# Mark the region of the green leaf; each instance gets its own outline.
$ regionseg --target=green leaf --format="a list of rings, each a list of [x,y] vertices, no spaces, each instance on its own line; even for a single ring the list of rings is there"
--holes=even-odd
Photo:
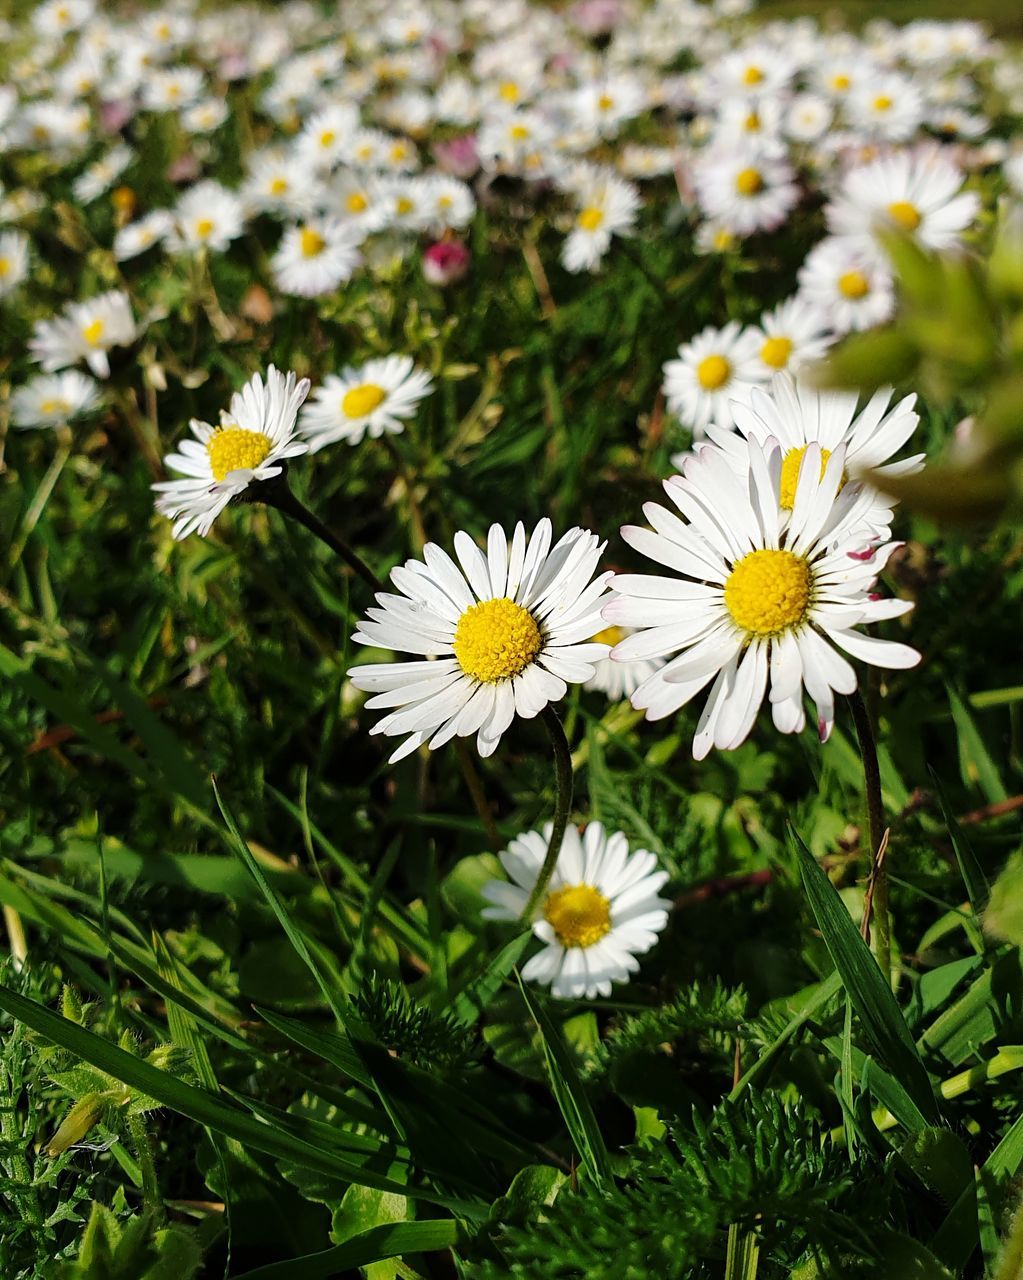
[[[992,887],[984,922],[985,931],[993,937],[1009,942],[1016,946],[1023,946],[1023,853],[1017,853],[1011,857]]]
[[[612,1178],[610,1158],[591,1106],[560,1030],[525,986],[519,976],[519,984],[525,1003],[542,1037],[545,1057],[551,1088],[577,1151],[588,1172],[598,1186],[608,1186]]]
[[[836,890],[795,831],[791,828],[805,892],[829,952],[854,1007],[862,1030],[879,1061],[901,1084],[926,1122],[938,1123],[939,1112],[933,1088],[894,995]]]
[[[430,1221],[379,1226],[371,1229],[332,1249],[264,1267],[245,1273],[237,1280],[329,1280],[355,1268],[369,1265],[380,1260],[416,1253],[427,1253],[450,1249],[460,1238],[459,1225],[452,1221]]]
[[[947,694],[958,739],[960,770],[964,783],[968,786],[978,785],[988,803],[996,803],[1006,799],[1008,794],[993,759],[984,742],[964,702],[951,687],[947,687]]]
[[[466,1026],[475,1025],[520,960],[533,935],[529,930],[512,939],[491,958],[484,970],[452,995],[451,1006],[454,1017]]]

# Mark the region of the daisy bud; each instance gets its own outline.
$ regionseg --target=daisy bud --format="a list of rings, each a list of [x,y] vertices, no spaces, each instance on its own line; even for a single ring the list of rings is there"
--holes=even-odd
[[[425,250],[422,264],[423,274],[428,283],[442,287],[456,282],[464,278],[468,272],[471,260],[471,254],[467,247],[459,241],[451,240],[434,243]]]

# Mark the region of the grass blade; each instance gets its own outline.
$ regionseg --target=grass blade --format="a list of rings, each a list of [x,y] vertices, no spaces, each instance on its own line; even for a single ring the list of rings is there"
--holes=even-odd
[[[335,1248],[283,1262],[260,1267],[241,1276],[237,1280],[328,1280],[350,1270],[406,1254],[436,1252],[454,1247],[461,1233],[457,1222],[446,1220],[382,1225],[363,1232]]]

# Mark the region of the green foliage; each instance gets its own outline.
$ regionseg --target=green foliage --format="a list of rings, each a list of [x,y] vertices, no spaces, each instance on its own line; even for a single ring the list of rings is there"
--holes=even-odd
[[[451,1012],[436,1013],[417,1002],[404,985],[372,973],[357,991],[353,1001],[355,1008],[379,1043],[400,1058],[426,1069],[442,1073],[457,1073],[473,1065],[479,1058],[481,1047],[470,1029],[460,1025]]]
[[[201,1251],[192,1234],[182,1228],[161,1226],[157,1214],[150,1212],[120,1220],[107,1206],[95,1203],[84,1233],[76,1261],[63,1263],[54,1274],[54,1280],[194,1280],[202,1261]]]

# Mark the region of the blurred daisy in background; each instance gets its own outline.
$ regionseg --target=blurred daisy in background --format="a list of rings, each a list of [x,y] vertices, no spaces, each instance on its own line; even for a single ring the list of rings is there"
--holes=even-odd
[[[552,522],[544,517],[527,540],[523,524],[517,524],[510,541],[500,525],[490,526],[486,555],[464,531],[453,539],[458,565],[435,543],[423,548],[424,561],[410,560],[393,570],[390,577],[400,594],[381,593],[352,638],[360,644],[423,655],[420,661],[355,666],[348,672],[354,687],[372,694],[367,709],[388,708],[388,714],[371,728],[373,734],[409,735],[390,758],[393,763],[426,744],[433,751],[454,737],[475,734],[480,755],[491,756],[515,716],[530,719],[566,694],[569,683],[581,684],[593,676],[595,663],[608,654],[608,647],[589,639],[602,626],[600,605],[606,595],[609,572],[594,576],[605,544],[591,531],[573,527],[552,547]]]
[[[626,982],[640,967],[636,957],[651,950],[667,923],[671,902],[658,896],[668,879],[668,872],[658,869],[656,855],[640,848],[631,852],[623,832],[607,833],[600,822],[592,821],[581,834],[571,825],[566,831],[552,878],[531,929],[545,946],[522,967],[522,979],[550,987],[555,998],[570,999],[610,997],[613,984]],[[517,836],[499,856],[509,880],[491,880],[482,887],[482,895],[491,905],[483,909],[483,918],[511,922],[519,921],[538,878],[550,836],[551,823],[542,832],[532,831]]]
[[[23,386],[15,390],[11,398],[11,421],[13,426],[24,429],[52,428],[65,425],[72,419],[86,415],[98,406],[101,390],[95,380],[76,370],[66,370],[58,373],[37,375]]]
[[[306,453],[308,446],[296,438],[295,427],[298,411],[309,390],[309,379],[297,380],[294,372],[284,375],[272,365],[267,370],[266,381],[256,372],[242,390],[233,394],[228,411],[222,411],[219,427],[192,418],[190,425],[194,438],[181,441],[179,451],[164,458],[167,468],[182,477],[152,485],[157,494],[156,510],[174,520],[173,537],[181,540],[194,531],[205,537],[224,508],[251,486],[280,475],[288,459]]]
[[[633,229],[641,202],[637,188],[612,173],[597,171],[587,174],[572,191],[577,207],[573,228],[564,243],[561,255],[562,264],[569,272],[592,271],[597,267],[610,247],[612,235],[629,235]]]
[[[29,249],[29,237],[20,231],[0,231],[0,299],[14,292],[28,274]]]
[[[594,676],[583,684],[584,689],[603,692],[612,703],[631,697],[634,690],[663,665],[663,659],[640,660],[633,662],[612,661],[609,656],[595,663]],[[605,626],[591,638],[595,642],[614,647],[632,633],[632,629],[615,626]]]
[[[694,173],[694,181],[701,212],[742,237],[757,231],[770,231],[780,226],[799,199],[799,189],[794,180],[794,172],[785,155],[761,150],[730,147],[712,151],[700,157]]]
[[[120,228],[116,234],[113,245],[113,255],[119,261],[128,260],[141,254],[171,233],[174,225],[173,216],[167,210],[156,210]]]
[[[287,294],[310,297],[334,291],[343,282],[349,279],[361,260],[358,248],[364,237],[359,225],[336,218],[319,218],[287,230],[270,264],[279,290]]]
[[[614,660],[650,659],[678,653],[634,692],[631,702],[652,721],[674,713],[713,681],[693,738],[693,756],[702,760],[712,748],[736,749],[750,733],[768,688],[774,723],[780,732],[800,732],[804,726],[803,689],[815,703],[819,737],[826,740],[834,723],[834,693],[850,694],[857,686],[856,671],[839,650],[882,668],[907,668],[919,663],[920,655],[909,646],[860,633],[857,626],[896,617],[912,609],[912,602],[879,598],[873,587],[897,544],[869,545],[863,519],[877,499],[860,485],[844,485],[846,449],[839,445],[823,465],[821,445],[811,442],[800,458],[792,509],[783,520],[782,493],[783,453],[777,442],[747,442],[748,466],[739,475],[720,450],[708,445],[687,460],[684,474],[665,481],[664,489],[683,518],[652,502],[643,508],[653,530],[626,525],[621,536],[637,551],[674,571],[677,576],[615,575],[612,598],[603,611],[607,623],[641,628],[611,651]]]
[[[760,342],[758,356],[768,378],[786,370],[794,372],[801,366],[822,357],[832,343],[831,331],[826,314],[804,298],[796,296],[786,300],[762,316],[760,323],[754,330]]]
[[[96,376],[104,379],[110,376],[108,353],[113,347],[130,345],[137,334],[128,294],[119,291],[110,291],[82,302],[69,304],[61,315],[51,320],[37,321],[28,345],[33,357],[46,371],[57,370],[84,360]]]
[[[677,359],[665,362],[663,387],[669,410],[700,439],[711,421],[727,427],[732,421],[730,401],[745,395],[752,386],[767,377],[759,354],[762,343],[757,332],[732,321],[722,328],[707,327],[689,342],[680,346]]]
[[[118,145],[113,148],[103,157],[91,165],[74,181],[72,189],[76,199],[83,204],[89,203],[107,191],[133,160],[135,154],[127,145]]]
[[[371,360],[360,366],[347,367],[338,375],[328,375],[321,386],[317,387],[302,412],[299,430],[313,453],[340,440],[357,445],[367,433],[371,438],[379,438],[385,433],[396,434],[402,432],[406,421],[414,417],[420,403],[433,390],[433,379],[427,371],[417,368],[409,355],[393,355]]]
[[[798,272],[799,296],[827,316],[835,336],[870,328],[882,323],[892,315],[896,303],[891,273],[874,245],[865,245],[850,237],[828,237],[813,248]]]
[[[167,238],[168,247],[177,252],[197,252],[201,250],[221,252],[227,249],[231,242],[243,233],[243,205],[238,196],[216,181],[204,180],[189,189],[181,198],[173,211],[174,225]]]

